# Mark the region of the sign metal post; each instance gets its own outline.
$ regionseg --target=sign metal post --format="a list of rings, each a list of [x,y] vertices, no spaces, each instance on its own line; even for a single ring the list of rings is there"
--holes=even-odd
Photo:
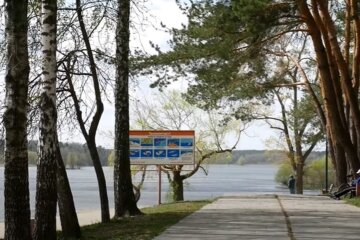
[[[161,203],[161,189],[162,191],[161,186],[162,181],[161,170],[161,165],[156,166],[158,167],[158,205],[162,204]]]

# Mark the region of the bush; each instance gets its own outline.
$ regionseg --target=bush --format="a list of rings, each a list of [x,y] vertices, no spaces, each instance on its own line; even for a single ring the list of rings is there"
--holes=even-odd
[[[304,182],[304,188],[309,189],[323,189],[325,186],[325,159],[323,158],[318,160],[312,161],[310,165],[306,167],[305,171]],[[329,184],[333,183],[335,178],[334,169],[331,163],[329,160],[328,173]]]
[[[288,162],[285,162],[281,164],[277,172],[275,177],[275,181],[284,185],[287,185],[288,180],[290,175],[293,174],[292,168]]]
[[[323,189],[325,186],[325,158],[312,161],[308,166],[305,166],[303,179],[304,185],[304,189]],[[288,162],[285,162],[280,165],[275,177],[275,181],[284,185],[287,185],[287,180],[288,182],[289,175],[293,174],[292,168]],[[328,173],[329,185],[334,182],[334,168],[329,160]]]

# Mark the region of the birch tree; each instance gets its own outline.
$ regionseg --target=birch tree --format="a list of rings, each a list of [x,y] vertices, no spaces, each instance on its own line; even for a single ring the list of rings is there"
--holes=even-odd
[[[56,239],[56,214],[57,192],[57,182],[56,135],[56,122],[57,118],[56,101],[56,30],[57,0],[43,0],[41,3],[41,34],[42,56],[41,90],[40,95],[40,111],[39,134],[39,158],[37,166],[36,204],[35,217],[35,227],[33,237],[36,240],[49,240]]]
[[[28,0],[5,0],[6,12],[6,35],[7,46],[6,57],[7,61],[5,81],[6,81],[6,101],[5,110],[3,118],[6,132],[5,139],[5,181],[4,179],[5,187],[4,191],[5,203],[5,240],[12,240],[31,239],[30,222],[29,185],[28,181],[27,128],[27,100],[29,69],[27,35],[28,24],[27,15]]]

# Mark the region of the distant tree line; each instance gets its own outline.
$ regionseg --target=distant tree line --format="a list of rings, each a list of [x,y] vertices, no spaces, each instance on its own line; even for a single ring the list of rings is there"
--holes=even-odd
[[[92,162],[88,148],[85,144],[77,143],[60,142],[59,144],[63,158],[64,163],[66,167],[71,169],[74,168],[79,168],[83,166],[93,166]],[[38,141],[29,141],[28,148],[29,165],[35,165],[38,158],[37,150],[38,148]],[[108,166],[108,157],[112,150],[105,148],[99,145],[97,148],[102,166]],[[0,140],[0,164],[4,164],[4,140]]]
[[[287,159],[287,152],[279,150],[233,150],[232,153],[227,153],[219,154],[210,158],[206,162],[210,164],[237,164],[241,165],[250,164],[266,164],[281,163]],[[320,151],[313,151],[309,156],[309,162],[320,158],[324,156],[326,152]]]
[[[208,164],[237,164],[241,165],[250,164],[279,164],[283,162],[287,159],[287,152],[280,150],[234,150],[230,153],[227,152],[215,155],[204,161]],[[83,166],[92,166],[92,161],[88,149],[84,144],[78,143],[64,143],[60,142],[60,147],[64,161],[64,164],[69,168],[77,168]],[[103,166],[108,166],[109,164],[108,160],[112,150],[100,146],[97,147],[102,165]],[[36,164],[37,154],[37,141],[30,141],[28,152],[30,164]],[[325,153],[324,151],[313,151],[309,156],[309,162],[324,157]],[[3,162],[4,141],[0,140],[0,164],[4,163]]]

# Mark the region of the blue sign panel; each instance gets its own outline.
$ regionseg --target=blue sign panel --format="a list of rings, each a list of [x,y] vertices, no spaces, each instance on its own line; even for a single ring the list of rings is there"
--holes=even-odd
[[[193,138],[184,138],[182,139],[181,140],[181,147],[193,147]]]
[[[166,150],[164,149],[155,149],[154,152],[154,157],[157,158],[165,158],[166,156]]]
[[[141,150],[141,158],[153,158],[153,150],[149,149],[145,149]]]
[[[168,139],[164,138],[154,138],[154,146],[157,147],[166,147],[166,140]]]
[[[139,158],[140,156],[140,150],[139,150],[134,149],[130,150],[130,158]]]
[[[167,150],[167,157],[170,158],[179,158],[180,155],[180,151],[178,150]]]
[[[195,132],[191,130],[178,130],[174,131],[170,130],[169,131],[165,130],[130,130],[129,142],[130,144],[130,163],[138,165],[167,165],[165,164],[174,165],[185,165],[194,164],[195,160]]]

